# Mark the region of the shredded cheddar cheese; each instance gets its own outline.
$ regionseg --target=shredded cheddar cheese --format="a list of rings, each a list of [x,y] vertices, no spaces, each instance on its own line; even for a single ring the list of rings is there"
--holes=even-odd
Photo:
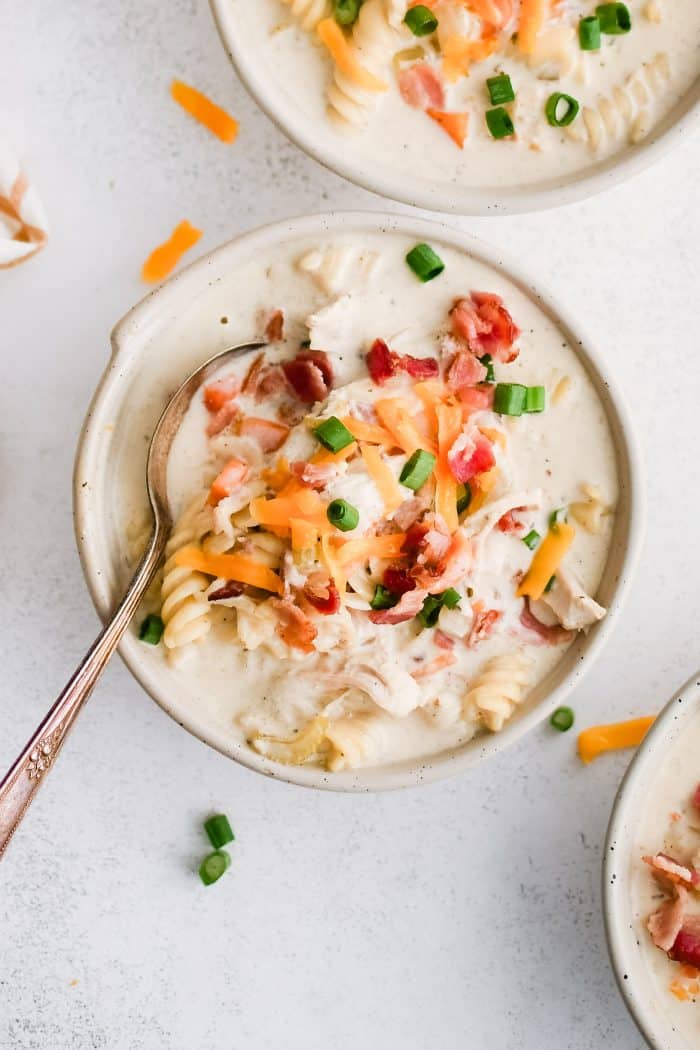
[[[588,764],[605,752],[609,751],[635,747],[639,745],[655,720],[654,716],[630,720],[623,722],[591,727],[580,733],[578,740],[578,749],[580,757],[584,763]]]
[[[565,522],[559,522],[551,527],[543,540],[535,552],[529,569],[519,586],[517,592],[518,597],[527,596],[536,601],[541,598],[549,581],[555,574],[564,556],[573,542],[576,532],[573,526]]]
[[[188,568],[219,578],[235,580],[278,594],[282,593],[282,584],[279,578],[272,570],[251,558],[240,554],[208,554],[194,547],[184,547],[176,553],[174,558],[176,565]]]

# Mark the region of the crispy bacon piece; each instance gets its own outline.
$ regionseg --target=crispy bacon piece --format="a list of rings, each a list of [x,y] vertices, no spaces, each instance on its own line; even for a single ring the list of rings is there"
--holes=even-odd
[[[502,618],[502,611],[494,609],[485,610],[485,609],[475,610],[475,614],[471,629],[466,643],[468,648],[474,648],[482,641],[490,636],[496,623]]]
[[[433,631],[433,641],[438,647],[447,650],[452,650],[454,646],[455,642],[453,638],[438,628]]]
[[[369,618],[374,624],[394,625],[414,618],[422,608],[424,600],[427,595],[427,591],[421,589],[407,590],[401,597],[398,603],[391,608],[371,611]]]
[[[324,615],[330,615],[338,612],[340,605],[340,595],[334,581],[326,574],[322,572],[315,572],[310,575],[303,589],[304,596],[313,607]]]
[[[383,578],[383,585],[393,594],[401,596],[403,594],[416,588],[416,582],[405,569],[399,569],[390,567],[385,570]]]
[[[333,379],[333,371],[329,356],[323,351],[303,350],[291,361],[285,362],[282,366],[283,373],[289,386],[299,400],[308,403],[312,403],[323,400],[327,397],[332,387]]]
[[[276,309],[270,315],[265,326],[264,334],[267,341],[272,343],[282,341],[284,337],[284,313],[282,309]]]
[[[402,552],[414,557],[414,564],[410,570],[410,574],[417,582],[418,586],[433,590],[432,584],[445,570],[446,558],[451,542],[449,533],[441,518],[433,515],[410,527],[407,531],[402,547]]]
[[[552,625],[543,624],[532,612],[527,598],[520,615],[520,623],[528,630],[536,634],[540,640],[540,644],[553,645],[565,644],[571,641],[575,635],[574,631],[567,630],[558,624]]]
[[[464,483],[470,481],[475,475],[491,469],[495,464],[495,458],[492,444],[482,432],[472,426],[462,431],[447,455],[448,462],[451,472],[457,481]]]
[[[521,333],[499,296],[489,293],[472,291],[469,298],[460,298],[456,300],[450,314],[453,332],[456,337],[465,341],[470,350],[479,358],[489,353],[495,360],[507,363],[515,359],[520,351],[513,345]]]
[[[416,679],[420,679],[434,674],[457,662],[457,658],[455,654],[451,652],[443,652],[427,663],[424,664],[411,672],[412,676]]]
[[[473,551],[472,544],[459,530],[454,536],[443,560],[435,567],[427,567],[416,566],[411,570],[411,574],[416,580],[418,586],[427,588],[431,594],[438,594],[460,583],[467,574],[473,563]]]
[[[460,351],[454,357],[447,371],[446,380],[448,388],[459,393],[463,388],[475,386],[486,378],[487,369],[471,351]]]
[[[684,915],[688,895],[686,890],[681,887],[675,897],[666,899],[647,921],[647,926],[655,946],[666,952],[670,951],[674,945],[683,925]]]
[[[208,601],[213,602],[237,597],[244,593],[244,585],[238,581],[232,580],[228,580],[225,584],[208,595]]]
[[[497,528],[502,532],[506,533],[523,531],[524,525],[516,516],[521,508],[515,508],[502,516],[497,523]]]
[[[337,466],[333,463],[323,464],[316,464],[304,461],[295,461],[290,466],[291,471],[303,485],[314,489],[321,490],[338,476]]]
[[[278,615],[280,621],[277,627],[277,632],[284,642],[291,647],[297,648],[306,653],[314,651],[313,642],[317,635],[317,629],[306,614],[288,598],[283,599],[271,599],[272,604]]]
[[[376,339],[366,356],[368,370],[373,381],[380,386],[399,371],[404,371],[416,379],[425,379],[437,377],[439,373],[439,366],[437,360],[433,358],[418,358],[411,355],[400,355],[391,350],[383,340]]]
[[[219,379],[205,387],[203,397],[204,404],[207,410],[212,413],[218,412],[239,393],[240,386],[239,382],[235,376],[227,376]]]
[[[691,889],[700,885],[700,871],[694,868],[680,863],[670,856],[663,853],[658,853],[654,856],[647,856],[643,857],[644,862],[650,866],[655,877],[664,884],[675,886],[681,886],[687,889]]]
[[[700,916],[694,915],[685,918],[673,944],[668,953],[669,957],[675,961],[700,969]]]
[[[262,451],[266,453],[278,450],[284,443],[288,436],[290,428],[286,425],[262,418],[248,416],[241,420],[238,431],[241,435],[251,437],[259,444]]]
[[[243,380],[241,387],[242,393],[247,394],[254,395],[257,389],[259,377],[264,365],[266,355],[262,352],[253,359]]]
[[[419,62],[403,70],[399,75],[398,80],[399,89],[403,100],[409,105],[420,110],[434,109],[443,110],[445,106],[445,93],[442,80],[436,70],[425,62]]]
[[[427,495],[417,496],[408,500],[401,504],[394,514],[392,520],[393,525],[400,531],[405,531],[415,524],[428,508],[432,502],[432,493],[429,498]]]
[[[206,428],[206,433],[208,437],[212,437],[218,434],[232,423],[242,414],[241,410],[235,401],[231,400],[223,405],[218,411],[212,414]]]
[[[478,411],[492,409],[495,386],[490,384],[473,387],[463,387],[457,393],[465,413],[469,414]]]

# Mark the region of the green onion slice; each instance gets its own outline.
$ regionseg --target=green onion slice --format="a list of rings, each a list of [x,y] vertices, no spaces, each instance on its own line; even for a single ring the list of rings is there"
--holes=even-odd
[[[337,417],[331,416],[313,430],[316,437],[326,448],[335,453],[350,445],[355,439],[351,433]]]
[[[554,528],[563,522],[567,522],[567,510],[564,508],[557,508],[549,514],[549,524],[550,528]]]
[[[461,595],[453,588],[451,587],[441,594],[442,603],[449,609],[455,608],[461,602]]]
[[[236,839],[227,816],[223,814],[217,814],[207,819],[204,823],[204,828],[211,844],[215,850],[219,850],[223,846],[235,840]]]
[[[495,108],[487,110],[485,114],[486,123],[491,136],[495,139],[503,139],[512,136],[515,132],[514,124],[508,112],[502,105]]]
[[[333,0],[333,15],[337,23],[342,26],[347,26],[351,25],[357,20],[362,0]]]
[[[502,73],[498,75],[486,79],[486,83],[491,103],[493,106],[497,106],[514,101],[516,97],[509,74]]]
[[[484,382],[489,383],[495,383],[495,374],[492,356],[490,354],[486,354],[479,359],[480,361],[486,368],[487,372]]]
[[[549,96],[545,106],[545,113],[549,124],[554,127],[565,127],[571,124],[578,114],[580,108],[579,103],[576,99],[566,93],[556,92]]]
[[[461,600],[461,595],[453,588],[449,588],[444,592],[437,595],[429,595],[425,598],[422,609],[418,614],[418,618],[423,627],[427,628],[431,628],[435,627],[438,621],[441,609],[443,605],[449,609],[455,608]]]
[[[205,886],[210,885],[219,880],[231,864],[231,857],[226,851],[218,850],[205,857],[200,866],[199,873],[201,880]]]
[[[498,383],[495,388],[494,397],[494,411],[499,414],[514,416],[520,416],[525,410],[527,395],[527,389],[524,385],[512,383]]]
[[[406,256],[406,262],[419,279],[424,283],[434,279],[445,269],[445,264],[429,245],[422,243],[412,248]]]
[[[617,35],[624,34],[630,31],[632,23],[629,10],[625,4],[620,2],[599,5],[596,9],[596,14],[599,20],[601,32],[608,35]]]
[[[541,538],[539,533],[533,529],[526,536],[522,538],[522,542],[531,550],[534,550]]]
[[[550,725],[555,729],[561,732],[566,732],[573,726],[575,717],[573,710],[569,707],[564,706],[556,709],[550,719]]]
[[[552,575],[548,581],[545,587],[545,593],[550,593],[554,585],[556,579],[556,575]]]
[[[463,513],[469,506],[472,496],[471,487],[467,484],[459,484],[457,487],[457,510],[458,514]]]
[[[340,530],[345,532],[353,530],[358,525],[359,519],[359,512],[355,507],[343,499],[335,499],[328,505],[327,512],[327,516],[330,523]]]
[[[434,32],[438,27],[438,19],[430,8],[424,5],[417,5],[407,10],[404,18],[404,22],[415,36],[420,37],[428,35]]]
[[[161,639],[164,629],[164,623],[160,616],[152,614],[148,614],[143,621],[139,630],[139,639],[149,644],[157,645]]]
[[[404,485],[416,491],[421,488],[433,471],[436,463],[436,456],[422,449],[417,449],[406,462],[401,472],[399,480]]]
[[[588,16],[580,20],[579,25],[579,41],[581,49],[585,51],[592,51],[599,50],[601,45],[601,27],[599,18],[596,16]]]
[[[381,610],[391,608],[398,603],[399,598],[381,584],[376,584],[375,591],[370,603],[372,610]]]
[[[527,388],[525,410],[528,413],[539,413],[545,410],[546,397],[545,386],[533,386]]]

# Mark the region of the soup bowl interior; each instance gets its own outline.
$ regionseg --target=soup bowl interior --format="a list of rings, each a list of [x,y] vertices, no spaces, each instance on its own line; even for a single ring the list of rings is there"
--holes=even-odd
[[[145,490],[145,463],[149,439],[166,399],[193,368],[228,344],[247,341],[251,331],[236,331],[236,315],[246,298],[238,276],[244,264],[288,243],[306,248],[338,235],[391,237],[396,234],[465,254],[492,270],[494,282],[506,282],[573,346],[605,410],[617,463],[619,498],[608,556],[598,596],[609,612],[587,635],[580,634],[545,679],[539,683],[500,734],[477,737],[462,746],[421,760],[330,774],[313,766],[282,767],[260,756],[206,705],[205,687],[186,686],[158,647],[143,645],[132,628],[120,646],[121,655],[136,678],[165,711],[202,740],[252,769],[300,784],[342,790],[374,790],[428,782],[461,770],[513,743],[560,705],[594,662],[617,620],[639,551],[643,513],[640,461],[623,397],[616,390],[606,364],[563,307],[532,288],[526,275],[480,241],[441,225],[414,218],[372,213],[340,213],[293,219],[262,228],[233,240],[184,270],[134,308],[113,330],[113,353],[86,417],[76,460],[74,490],[76,536],[87,583],[101,618],[107,617],[128,581],[150,523]]]

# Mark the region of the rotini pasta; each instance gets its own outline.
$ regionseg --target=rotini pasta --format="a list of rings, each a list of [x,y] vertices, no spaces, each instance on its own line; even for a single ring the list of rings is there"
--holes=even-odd
[[[282,0],[290,9],[292,14],[299,20],[302,28],[308,31],[313,31],[320,20],[328,15],[330,11],[330,3],[326,0]]]
[[[542,31],[537,35],[534,49],[528,60],[530,67],[535,71],[538,79],[546,80],[572,76],[578,83],[585,84],[588,78],[587,53],[580,48],[576,31],[572,26],[560,25]]]
[[[609,513],[610,509],[603,500],[601,491],[597,486],[583,483],[580,487],[585,499],[581,501],[575,501],[570,504],[569,511],[574,520],[591,534],[600,534],[604,526],[604,516]]]
[[[308,723],[304,728],[290,738],[280,738],[259,733],[253,733],[249,739],[251,746],[262,755],[282,764],[298,766],[318,755],[323,746],[326,736],[328,721],[325,717],[319,715]]]
[[[163,641],[168,650],[177,650],[204,637],[210,629],[210,608],[206,595],[210,582],[203,574],[175,564],[175,555],[181,548],[191,545],[200,545],[203,538],[210,529],[211,515],[208,508],[203,508],[201,499],[197,499],[185,511],[175,526],[166,546],[166,557],[161,588],[161,617],[165,626]]]
[[[326,732],[327,739],[331,746],[326,762],[328,769],[333,772],[378,764],[386,753],[390,724],[389,719],[377,712],[364,712],[330,722]]]
[[[499,732],[518,706],[525,698],[531,679],[531,662],[521,649],[491,658],[470,686],[465,697],[465,714],[476,712],[486,728],[493,732]]]

